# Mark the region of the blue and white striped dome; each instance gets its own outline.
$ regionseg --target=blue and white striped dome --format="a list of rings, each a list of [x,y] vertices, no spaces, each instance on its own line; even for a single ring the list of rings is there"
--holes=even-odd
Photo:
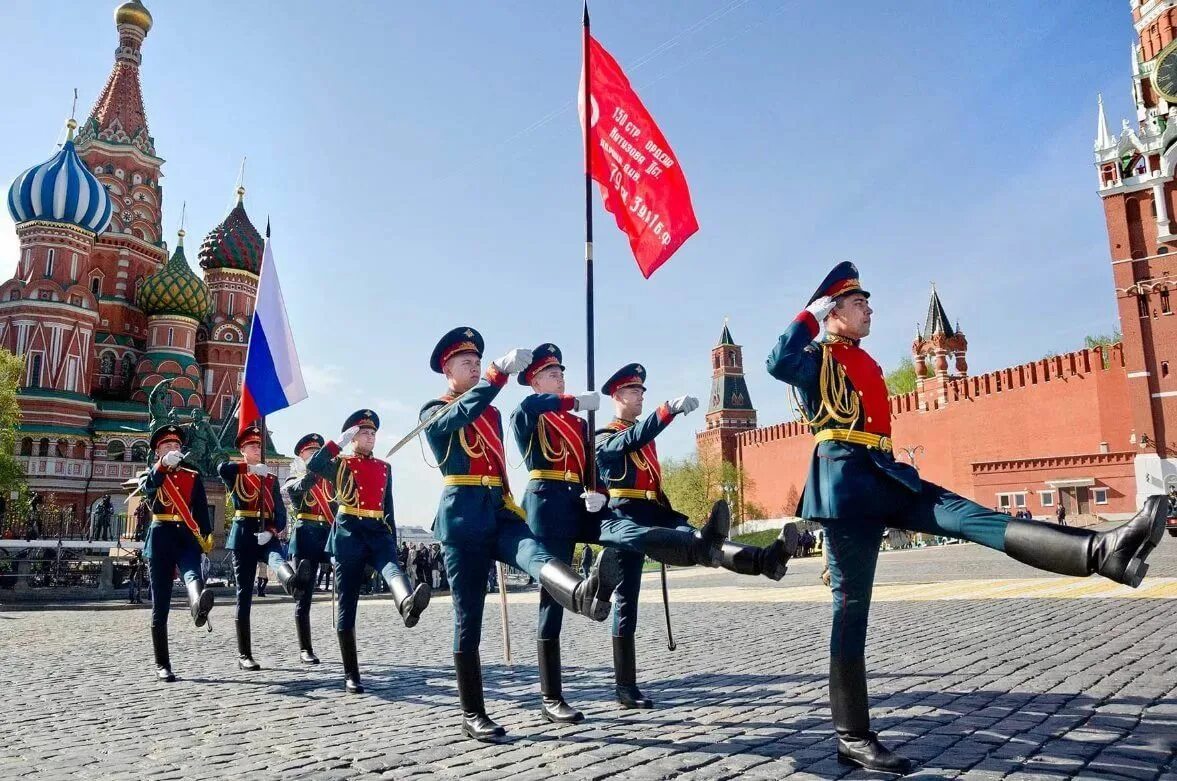
[[[105,230],[111,219],[112,205],[106,189],[84,165],[74,148],[72,128],[61,150],[47,161],[29,169],[15,179],[8,192],[8,210],[17,224],[35,219],[73,224],[97,234]]]

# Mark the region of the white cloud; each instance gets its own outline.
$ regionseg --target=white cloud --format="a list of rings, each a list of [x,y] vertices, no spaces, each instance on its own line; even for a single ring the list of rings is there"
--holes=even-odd
[[[305,385],[309,394],[331,394],[343,385],[342,369],[334,365],[325,365],[303,364],[301,368]]]

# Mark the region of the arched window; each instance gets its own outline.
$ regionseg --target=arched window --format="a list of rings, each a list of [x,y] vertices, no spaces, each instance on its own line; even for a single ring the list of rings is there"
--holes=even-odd
[[[21,442],[20,451],[20,455],[25,456],[31,456],[33,453],[33,441],[31,437],[25,437]]]
[[[44,456],[49,456],[49,440],[47,437],[41,439],[39,443],[39,455]]]
[[[39,352],[30,355],[29,360],[29,366],[28,387],[33,388],[37,388],[41,387],[42,362],[42,354]]]
[[[65,440],[58,440],[55,448],[57,457],[62,458],[67,458],[69,455],[69,443]]]
[[[1160,293],[1160,302],[1161,312],[1164,314],[1171,314],[1169,290],[1163,289]]]
[[[1142,293],[1137,296],[1138,306],[1138,313],[1140,317],[1149,317],[1149,305],[1148,296],[1146,293]]]
[[[100,297],[102,290],[102,280],[100,276],[95,275],[91,278],[90,285],[91,291],[95,297]]]
[[[125,446],[123,442],[119,440],[111,440],[107,445],[106,451],[108,460],[117,461],[122,461],[125,453]]]
[[[46,268],[45,275],[50,278],[53,274],[53,272],[55,257],[55,249],[50,248],[47,253]]]
[[[131,454],[132,461],[137,462],[146,462],[148,458],[148,443],[141,441],[133,443]]]

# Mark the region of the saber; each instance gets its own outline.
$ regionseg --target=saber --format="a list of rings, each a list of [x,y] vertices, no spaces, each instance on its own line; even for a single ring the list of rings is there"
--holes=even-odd
[[[386,454],[385,459],[389,458],[395,453],[428,427],[447,411],[457,404],[467,394],[475,387],[473,386],[436,409],[425,420],[421,422],[389,449]]]
[[[668,650],[672,651],[676,650],[676,643],[673,637],[671,624],[671,620],[668,596],[667,573],[665,564],[660,564],[661,583],[666,625]]]
[[[506,584],[506,571],[503,562],[496,562],[498,575],[498,581],[500,597],[500,610],[503,634],[505,655],[505,663],[512,666],[511,646],[510,641],[508,615],[508,606]]]

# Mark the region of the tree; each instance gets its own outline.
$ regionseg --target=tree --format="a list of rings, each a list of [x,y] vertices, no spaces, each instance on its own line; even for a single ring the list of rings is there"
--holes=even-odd
[[[1084,346],[1089,349],[1098,347],[1103,349],[1101,351],[1102,356],[1103,368],[1106,369],[1110,367],[1110,347],[1115,344],[1122,342],[1123,337],[1121,332],[1117,329],[1110,334],[1105,334],[1089,335],[1085,337]]]
[[[21,415],[17,396],[25,364],[24,359],[0,347],[0,496],[7,498],[13,490],[19,492],[27,503],[26,479],[23,467],[15,455]]]
[[[701,458],[696,454],[680,459],[669,459],[663,464],[662,481],[664,491],[676,510],[688,516],[693,525],[701,525],[709,515],[711,507],[715,501],[724,498],[724,485],[733,488],[728,496],[733,514],[733,522],[738,522],[742,499],[742,493],[751,488],[749,480],[734,464],[713,458]],[[756,505],[743,506],[744,517],[755,517],[752,513],[762,516],[764,511]]]
[[[913,360],[909,357],[905,357],[900,362],[897,368],[887,374],[885,380],[890,395],[897,395],[911,392],[916,390],[917,376]]]

